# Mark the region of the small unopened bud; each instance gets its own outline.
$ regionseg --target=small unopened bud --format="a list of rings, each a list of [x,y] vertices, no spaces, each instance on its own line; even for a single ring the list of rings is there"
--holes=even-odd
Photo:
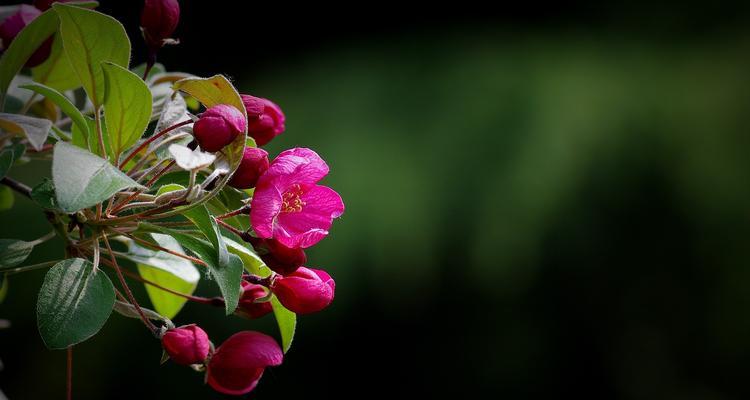
[[[177,0],[145,0],[141,16],[141,26],[145,41],[150,51],[154,53],[166,43],[171,41],[170,37],[176,28],[179,21],[180,13],[180,7]]]
[[[259,318],[271,312],[272,308],[271,303],[267,301],[263,302],[256,302],[256,300],[262,299],[268,295],[268,292],[266,288],[260,285],[251,283],[243,280],[242,283],[242,293],[235,314],[250,319],[254,319]]]
[[[256,147],[245,147],[243,156],[239,166],[228,183],[231,186],[240,189],[247,189],[255,187],[258,179],[269,167],[268,153],[264,150]]]
[[[176,363],[180,365],[184,365],[199,364],[204,362],[208,356],[210,347],[210,343],[207,334],[195,324],[191,324],[169,330],[162,336],[162,346],[171,359]]]
[[[267,266],[275,272],[283,275],[287,275],[291,274],[307,262],[306,252],[300,248],[289,248],[283,245],[274,239],[264,239],[252,237],[248,237],[248,241],[258,250],[261,258]]]
[[[298,314],[305,314],[317,312],[327,307],[332,301],[334,297],[335,283],[333,279],[324,270],[309,269],[305,267],[300,267],[294,273],[284,276],[277,276],[270,288],[284,307]]]
[[[217,152],[230,143],[240,134],[245,131],[246,125],[246,120],[242,113],[236,108],[232,106],[224,104],[219,104],[207,109],[193,126],[193,134],[202,150],[210,152]]]
[[[285,117],[280,107],[268,99],[256,97],[249,95],[241,95],[241,97],[246,109],[248,117],[248,135],[253,138],[258,146],[263,146],[269,142],[276,136],[285,131]]]

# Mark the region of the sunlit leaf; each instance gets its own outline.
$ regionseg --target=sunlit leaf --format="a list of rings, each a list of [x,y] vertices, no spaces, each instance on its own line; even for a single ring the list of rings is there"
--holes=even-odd
[[[104,72],[106,92],[104,100],[104,109],[112,159],[117,161],[122,153],[138,141],[148,125],[151,116],[152,104],[151,92],[143,81],[133,73],[124,68],[112,63],[104,62],[102,66]]]

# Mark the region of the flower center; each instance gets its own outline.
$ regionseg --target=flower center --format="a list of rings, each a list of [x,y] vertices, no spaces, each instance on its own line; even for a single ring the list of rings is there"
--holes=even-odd
[[[297,184],[290,186],[289,190],[284,193],[282,197],[282,212],[286,213],[301,212],[305,202],[301,200],[301,196],[303,193],[302,188]]]

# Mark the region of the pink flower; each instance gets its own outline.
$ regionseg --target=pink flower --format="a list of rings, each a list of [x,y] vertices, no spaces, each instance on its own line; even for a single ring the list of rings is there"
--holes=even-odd
[[[259,303],[254,301],[264,297],[268,294],[266,289],[260,285],[251,283],[243,280],[241,283],[242,285],[242,294],[239,301],[238,307],[235,312],[236,315],[250,319],[254,319],[259,318],[271,312],[272,310],[271,302],[263,302]]]
[[[303,249],[299,248],[289,248],[281,244],[277,240],[271,239],[250,238],[250,242],[256,250],[261,250],[259,254],[264,263],[271,269],[279,274],[286,275],[293,273],[299,267],[307,262],[307,258]]]
[[[255,388],[266,367],[280,365],[283,359],[283,354],[279,346],[274,339],[262,333],[251,331],[244,331],[235,334],[225,341],[216,351],[207,366],[207,383],[218,392],[231,395],[241,395],[249,392]]]
[[[201,364],[207,358],[210,347],[208,336],[201,328],[194,324],[191,324],[172,329],[166,332],[162,338],[162,346],[172,360],[179,365]]]
[[[38,9],[30,5],[22,4],[16,12],[8,17],[0,23],[0,38],[2,41],[4,49],[7,49],[11,43],[19,33],[41,13]],[[50,37],[35,51],[27,61],[25,66],[30,68],[38,65],[45,61],[49,56],[51,49],[52,37]]]
[[[176,27],[179,21],[180,13],[180,7],[177,0],[145,0],[141,16],[141,26],[145,40],[149,48],[152,52],[157,50],[163,46],[165,40],[170,38]]]
[[[270,288],[284,307],[298,314],[305,314],[317,312],[327,307],[332,301],[334,297],[335,287],[335,283],[328,273],[322,270],[311,269],[304,267],[299,267],[294,273],[284,276],[277,276]]]
[[[289,248],[307,248],[317,243],[327,235],[333,220],[344,213],[344,204],[338,193],[328,187],[315,184],[328,174],[329,169],[325,162],[312,150],[305,148],[294,148],[283,152],[275,159],[267,171],[259,178],[252,200],[250,217],[252,226],[259,238],[274,238],[281,244]]]
[[[202,113],[198,121],[194,123],[193,130],[193,134],[202,150],[209,152],[217,152],[230,143],[240,134],[245,131],[246,125],[246,121],[242,113],[236,108],[232,106],[224,104],[219,104],[209,108]]]
[[[245,147],[243,157],[238,168],[228,183],[231,186],[240,189],[247,189],[255,186],[259,177],[269,168],[268,154],[265,150],[255,147]]]
[[[285,117],[279,106],[267,99],[242,94],[241,97],[246,109],[248,117],[248,135],[254,138],[258,146],[262,146],[268,143],[276,136],[282,133],[285,129]]]

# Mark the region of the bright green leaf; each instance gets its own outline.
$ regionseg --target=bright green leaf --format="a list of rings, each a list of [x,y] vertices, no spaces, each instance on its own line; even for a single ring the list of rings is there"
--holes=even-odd
[[[0,128],[16,134],[22,134],[26,136],[29,142],[37,151],[41,150],[48,137],[52,124],[49,119],[38,118],[15,114],[0,113]]]
[[[62,40],[58,31],[54,36],[53,42],[50,55],[46,61],[31,70],[34,81],[59,91],[63,91],[77,88],[81,86],[81,82],[72,67],[63,49]]]
[[[70,213],[95,205],[107,199],[119,191],[128,188],[142,188],[136,182],[105,160],[91,153],[65,142],[59,142],[55,145],[53,157],[52,175],[55,188],[57,201],[61,210]]]
[[[61,261],[48,271],[39,293],[37,308],[37,322],[40,334],[46,346],[51,349],[63,349],[86,340],[98,332],[111,314],[115,299],[114,287],[105,273],[97,269],[87,260],[75,258]]]
[[[217,224],[213,217],[208,212],[205,206],[198,206],[184,212],[183,215],[194,223],[212,244],[216,250],[220,267],[224,266],[228,263],[229,255],[227,248]]]
[[[169,229],[146,223],[141,223],[140,228],[151,232],[159,232],[171,236],[183,246],[195,254],[203,261],[207,264],[213,278],[217,283],[222,294],[225,300],[225,310],[227,315],[232,314],[237,307],[240,295],[243,264],[242,260],[234,254],[229,254],[228,261],[224,266],[219,264],[217,252],[210,243],[192,236],[175,230]]]
[[[115,64],[106,62],[101,65],[105,76],[106,94],[104,100],[104,110],[113,160],[117,160],[122,153],[139,140],[148,125],[152,109],[152,99],[151,92],[144,82],[137,76],[126,69]]]
[[[25,261],[32,251],[36,243],[12,239],[0,239],[0,270],[12,268]]]
[[[73,103],[65,96],[53,88],[37,83],[30,83],[19,87],[28,89],[44,96],[60,108],[62,112],[69,116],[78,129],[88,137],[88,125],[83,115]]]
[[[116,19],[101,13],[59,3],[54,3],[53,8],[59,17],[60,23],[59,31],[63,42],[63,47],[66,55],[96,109],[103,104],[105,92],[105,83],[102,62],[108,61],[124,67],[128,66],[130,55],[130,42],[124,28]]]
[[[290,348],[292,344],[296,328],[296,314],[282,306],[276,296],[272,296],[271,301],[272,309],[278,325],[282,342],[282,347],[285,354]]]
[[[166,288],[184,294],[191,295],[197,287],[197,283],[190,283],[183,280],[168,272],[143,264],[137,264],[138,270],[142,278]],[[178,296],[148,284],[144,285],[155,310],[162,315],[168,318],[174,318],[182,308],[187,301],[184,297]]]

